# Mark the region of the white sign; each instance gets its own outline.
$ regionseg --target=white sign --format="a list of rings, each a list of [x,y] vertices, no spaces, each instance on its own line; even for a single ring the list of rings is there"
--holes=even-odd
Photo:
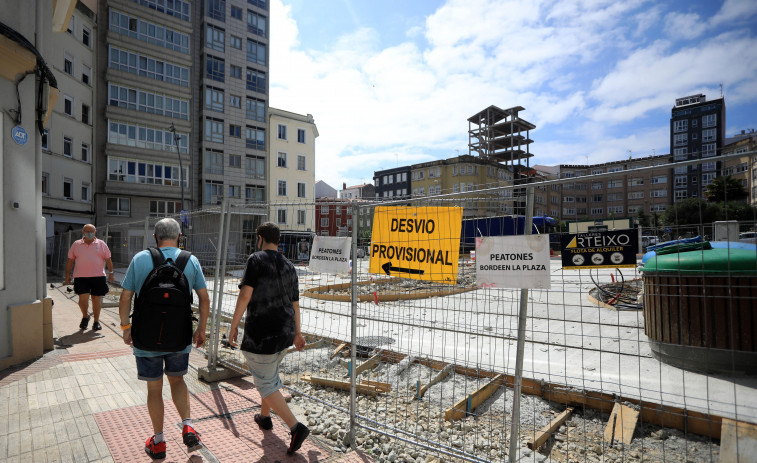
[[[484,237],[476,250],[476,269],[477,287],[505,288],[550,289],[550,262],[549,239],[548,235],[541,235]]]
[[[348,273],[350,269],[350,261],[351,237],[335,237],[315,236],[313,241],[309,267],[314,271],[333,274]]]

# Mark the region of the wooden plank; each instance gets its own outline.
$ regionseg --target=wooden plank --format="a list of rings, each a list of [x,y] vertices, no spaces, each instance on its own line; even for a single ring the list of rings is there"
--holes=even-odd
[[[619,403],[615,403],[607,425],[604,432],[604,441],[611,443],[615,440],[626,444],[630,444],[633,437],[633,434],[638,420],[639,412],[631,407]]]
[[[719,463],[741,463],[754,462],[757,454],[757,425],[733,420],[726,418],[722,418],[721,437]]]
[[[556,417],[547,425],[537,432],[532,439],[528,441],[527,445],[529,449],[538,450],[559,427],[569,418],[573,410],[573,407],[569,407]]]
[[[357,377],[363,372],[369,369],[372,369],[380,363],[382,355],[383,350],[379,350],[379,352],[371,357],[367,360],[358,366],[355,371]]]
[[[310,376],[310,377],[303,376],[302,380],[311,382],[312,384],[344,390],[350,390],[350,381],[343,381],[326,378]],[[379,391],[373,386],[366,384],[356,384],[356,392],[367,395],[376,396]]]
[[[332,359],[337,355],[344,349],[347,347],[347,343],[341,343],[334,351],[329,358]]]
[[[493,394],[501,386],[505,383],[505,374],[499,374],[485,385],[459,401],[445,412],[445,420],[452,421],[463,418],[469,413],[473,412],[476,408]]]
[[[377,381],[366,380],[362,380],[360,384],[362,384],[373,387],[380,393],[386,393],[391,392],[391,384]]]
[[[416,399],[420,399],[423,397],[430,387],[436,384],[448,376],[450,372],[452,372],[454,368],[454,365],[447,365],[438,373],[431,380],[428,384],[422,387],[418,387],[416,397]]]

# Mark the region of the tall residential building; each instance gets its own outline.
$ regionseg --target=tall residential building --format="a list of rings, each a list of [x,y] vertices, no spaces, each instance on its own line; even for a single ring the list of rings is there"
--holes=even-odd
[[[749,195],[746,201],[757,207],[757,155],[746,155],[731,159],[723,162],[722,176],[730,176],[740,182]],[[742,129],[741,133],[727,139],[724,144],[723,151],[723,155],[745,153],[757,151],[757,136],[753,128],[748,131]]]
[[[374,181],[376,198],[388,198],[409,197],[412,191],[411,184],[411,170],[410,166],[402,166],[374,172]]]
[[[670,130],[670,144],[673,162],[694,159],[716,158],[720,157],[725,138],[725,123],[726,109],[723,97],[708,101],[705,95],[699,94],[677,99],[671,113]],[[704,189],[721,171],[723,165],[716,159],[709,159],[701,165],[675,168],[673,178],[674,184],[673,203],[690,197],[701,197]]]
[[[42,212],[46,220],[46,235],[48,242],[48,253],[52,251],[54,237],[73,230],[73,239],[79,239],[83,225],[94,221],[93,198],[93,161],[95,157],[93,134],[96,122],[94,111],[94,91],[97,84],[94,73],[95,65],[94,44],[96,29],[94,12],[78,1],[67,28],[67,33],[60,34],[51,42],[52,52],[48,62],[55,72],[60,93],[42,138]]]
[[[200,0],[193,2],[195,39],[192,52],[193,100],[197,115],[192,118],[192,139],[193,165],[198,175],[195,185],[195,197],[203,207],[214,207],[226,197],[237,203],[269,201],[274,196],[266,191],[269,177],[267,162],[267,139],[268,93],[269,6],[267,0]],[[257,223],[247,222],[245,228],[255,227]]]
[[[190,39],[193,33],[192,20],[199,2],[150,0],[105,0],[99,2],[99,16],[97,62],[96,112],[99,117],[95,143],[96,214],[98,223],[132,222],[152,216],[176,213],[182,209],[182,195],[185,209],[193,208],[189,177],[195,173],[191,166],[200,162],[191,156],[190,137],[192,123],[190,103],[195,85],[191,79],[192,52]],[[124,236],[112,235],[116,241],[128,242],[128,247],[118,249],[130,255],[143,248],[140,236],[145,232],[136,227]],[[122,259],[128,256],[115,256]]]
[[[269,210],[270,220],[278,224],[283,230],[311,232],[315,230],[315,212],[313,204],[315,197],[315,139],[319,134],[312,115],[302,115],[270,107],[268,128],[270,133],[276,133],[270,140],[270,155],[268,164],[270,201],[274,203]]]

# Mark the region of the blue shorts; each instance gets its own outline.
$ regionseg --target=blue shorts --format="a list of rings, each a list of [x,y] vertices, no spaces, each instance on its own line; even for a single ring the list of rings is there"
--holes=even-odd
[[[283,385],[279,375],[279,365],[281,361],[286,354],[286,348],[278,353],[269,355],[246,352],[242,352],[246,358],[250,372],[253,378],[253,382],[261,397],[264,398],[280,389]]]
[[[138,379],[145,381],[154,381],[162,379],[162,375],[181,377],[187,373],[189,360],[189,353],[171,353],[160,356],[149,357],[135,356],[137,368]]]

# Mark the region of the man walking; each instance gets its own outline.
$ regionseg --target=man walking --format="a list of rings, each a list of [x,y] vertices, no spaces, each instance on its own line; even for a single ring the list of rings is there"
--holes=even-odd
[[[154,234],[160,253],[165,260],[170,260],[179,266],[179,260],[185,265],[183,269],[188,294],[187,311],[191,302],[191,289],[195,291],[199,300],[199,321],[195,332],[191,335],[191,320],[188,321],[187,345],[174,351],[143,350],[134,345],[133,350],[136,359],[138,378],[147,382],[147,405],[154,433],[146,442],[145,452],[154,459],[165,458],[166,446],[163,427],[164,415],[164,405],[162,397],[163,374],[167,375],[173,402],[183,422],[182,439],[190,452],[200,449],[202,444],[193,426],[190,413],[189,393],[183,377],[187,373],[192,341],[199,348],[206,340],[206,325],[209,312],[209,298],[203,273],[198,260],[193,254],[188,260],[182,260],[182,251],[177,247],[181,235],[179,223],[171,218],[164,218],[155,225]],[[132,296],[136,293],[140,320],[141,325],[145,319],[160,317],[158,306],[141,303],[139,290],[145,290],[148,276],[154,277],[155,264],[150,250],[145,250],[135,255],[122,282],[123,291],[120,297],[119,310],[124,342],[129,345],[133,345],[132,326],[128,320]],[[181,323],[167,324],[166,328],[176,331],[181,329]],[[162,337],[166,334],[162,326],[153,337]],[[164,297],[170,297],[167,288]],[[191,318],[191,312],[185,315]],[[144,334],[140,338],[144,343]],[[147,326],[147,332],[152,333]]]
[[[94,225],[88,224],[82,228],[83,237],[73,243],[69,250],[65,273],[65,285],[69,285],[71,281],[71,272],[73,268],[74,291],[79,297],[78,304],[82,314],[82,319],[78,328],[85,330],[90,320],[88,309],[90,294],[92,301],[92,309],[94,317],[93,330],[102,330],[99,320],[102,304],[102,297],[109,292],[103,267],[104,262],[108,267],[107,281],[113,284],[114,278],[113,267],[110,250],[105,242],[95,237],[96,229]]]
[[[246,358],[255,385],[262,399],[261,410],[254,418],[260,429],[269,430],[274,427],[269,413],[272,409],[290,428],[291,440],[287,453],[291,454],[298,450],[310,432],[307,426],[297,421],[280,391],[282,384],[279,374],[279,364],[286,353],[286,349],[294,343],[297,350],[302,350],[306,343],[301,333],[299,304],[298,279],[294,266],[278,250],[280,231],[277,225],[267,222],[257,228],[257,248],[261,250],[248,257],[246,269],[239,286],[240,290],[229,333],[229,341],[232,346],[236,346],[239,322],[246,311],[246,319],[241,349]]]

